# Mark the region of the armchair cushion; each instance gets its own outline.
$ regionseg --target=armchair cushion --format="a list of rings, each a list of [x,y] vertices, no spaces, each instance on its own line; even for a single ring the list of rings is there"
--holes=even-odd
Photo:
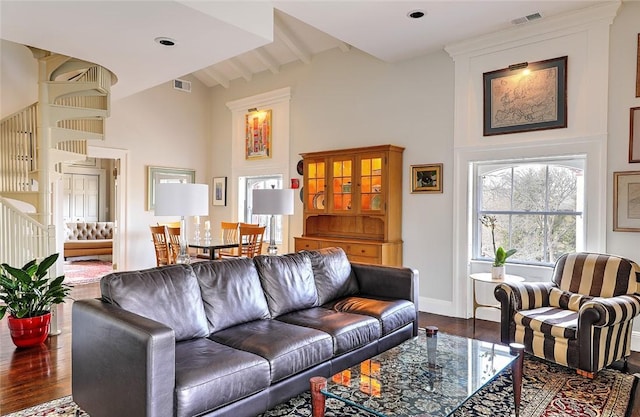
[[[574,311],[550,307],[543,307],[534,309],[521,311],[514,314],[514,320],[517,326],[522,326],[543,334],[566,339],[576,339],[576,334],[578,322],[578,313]]]

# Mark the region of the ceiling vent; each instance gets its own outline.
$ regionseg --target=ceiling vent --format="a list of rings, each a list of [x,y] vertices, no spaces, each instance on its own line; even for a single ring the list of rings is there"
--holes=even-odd
[[[518,25],[530,22],[536,20],[541,19],[542,15],[538,12],[531,14],[523,17],[517,18],[510,22],[514,25]]]
[[[174,89],[186,92],[191,92],[191,82],[186,80],[174,79],[173,82],[173,87]]]

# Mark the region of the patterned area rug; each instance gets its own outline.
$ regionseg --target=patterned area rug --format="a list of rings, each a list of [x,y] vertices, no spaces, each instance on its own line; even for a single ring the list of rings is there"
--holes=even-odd
[[[95,260],[78,260],[76,261],[66,261],[64,267],[65,283],[71,285],[76,285],[89,283],[99,281],[101,277],[109,273],[113,272],[111,261]]]
[[[625,417],[630,397],[636,385],[636,377],[614,370],[606,369],[599,372],[594,380],[579,376],[572,370],[528,356],[525,358],[522,400],[520,417]],[[500,375],[454,413],[455,417],[501,417],[514,415],[513,406],[513,396],[510,371]],[[88,417],[87,413],[80,411],[69,396],[5,416],[7,417],[50,417],[73,416]],[[284,416],[307,417],[311,415],[310,394],[305,392],[261,415],[263,417],[279,417]],[[363,416],[363,412],[348,406],[337,400],[328,399],[326,417]]]

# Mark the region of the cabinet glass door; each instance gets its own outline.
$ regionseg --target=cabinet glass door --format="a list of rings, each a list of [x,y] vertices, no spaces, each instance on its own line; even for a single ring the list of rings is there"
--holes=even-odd
[[[353,164],[353,159],[347,159],[335,160],[332,161],[332,166],[331,207],[332,211],[348,211],[352,209],[352,182],[353,178],[352,174]]]
[[[384,206],[382,172],[383,157],[360,157],[360,211],[384,211]]]
[[[325,161],[309,161],[306,166],[307,180],[305,193],[306,195],[306,199],[305,204],[308,210],[325,211],[325,198],[326,200],[325,192],[326,182]]]

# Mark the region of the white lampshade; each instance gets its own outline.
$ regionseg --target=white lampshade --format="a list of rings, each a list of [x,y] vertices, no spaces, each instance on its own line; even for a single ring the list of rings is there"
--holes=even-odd
[[[265,215],[290,215],[294,213],[294,189],[261,189],[259,190],[253,190],[253,202],[252,213],[256,215],[260,214]]]
[[[155,200],[155,216],[208,216],[209,200],[208,184],[169,183],[160,183],[156,185]]]

